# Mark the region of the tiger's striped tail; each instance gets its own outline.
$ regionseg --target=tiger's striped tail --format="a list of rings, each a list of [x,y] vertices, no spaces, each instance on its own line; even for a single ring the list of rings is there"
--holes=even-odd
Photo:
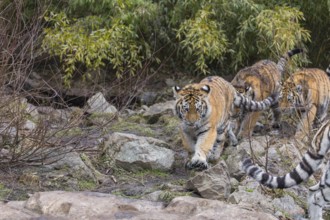
[[[242,108],[245,110],[250,111],[260,111],[267,110],[278,102],[278,95],[279,94],[275,93],[265,99],[261,101],[255,101],[237,92],[234,99],[234,103],[235,107]]]
[[[282,176],[277,177],[270,174],[262,170],[261,168],[254,164],[250,158],[245,159],[242,164],[242,168],[245,172],[256,180],[260,183],[270,188],[288,188],[297,185],[302,182],[308,179],[319,167],[325,155],[328,151],[330,147],[330,121],[328,121],[320,128],[314,137],[312,143],[313,149],[317,149],[316,154],[309,151],[304,155],[301,162],[290,172]]]
[[[285,68],[286,65],[288,60],[294,55],[300,53],[304,52],[303,51],[302,49],[296,48],[292,50],[290,50],[283,55],[282,56],[279,60],[277,64],[277,67],[281,74],[282,75],[283,75]]]

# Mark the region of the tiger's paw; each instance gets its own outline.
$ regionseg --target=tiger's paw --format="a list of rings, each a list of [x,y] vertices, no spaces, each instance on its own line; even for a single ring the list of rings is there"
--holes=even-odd
[[[199,171],[205,170],[209,168],[209,166],[206,160],[199,159],[193,158],[188,162],[187,161],[186,168],[190,170],[192,170],[193,169]]]

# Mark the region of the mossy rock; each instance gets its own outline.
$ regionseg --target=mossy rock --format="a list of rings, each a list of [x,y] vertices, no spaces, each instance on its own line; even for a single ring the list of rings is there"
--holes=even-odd
[[[104,126],[108,124],[112,121],[117,117],[117,114],[115,113],[92,113],[88,118],[88,122],[93,125]]]
[[[143,124],[132,122],[125,120],[119,120],[121,121],[114,122],[106,129],[113,132],[115,132],[130,133],[142,136],[155,137],[157,137],[157,134],[150,126]]]
[[[12,190],[9,189],[5,187],[6,186],[0,183],[0,200],[5,201],[6,201],[9,195],[11,194]]]

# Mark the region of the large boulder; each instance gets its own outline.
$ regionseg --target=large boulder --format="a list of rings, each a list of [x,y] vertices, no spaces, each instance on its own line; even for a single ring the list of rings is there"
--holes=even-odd
[[[187,188],[197,191],[203,198],[223,200],[228,198],[231,190],[231,186],[230,177],[228,172],[227,167],[223,160],[216,165],[202,172],[197,173],[195,176],[188,180],[187,184]]]
[[[12,208],[12,202],[0,205],[1,211],[0,219],[60,219],[64,220],[87,219],[103,220],[104,219],[127,219],[142,220],[146,219],[169,220],[167,219],[175,220],[190,219],[194,220],[205,219],[215,219],[230,220],[234,219],[249,220],[265,219],[266,220],[274,220],[278,219],[269,214],[261,212],[251,208],[241,207],[237,205],[227,204],[221,201],[190,197],[178,197],[172,200],[166,208],[163,203],[157,202],[153,202],[142,200],[121,198],[113,195],[93,192],[75,192],[53,191],[51,192],[43,192],[35,193],[24,203],[20,203],[20,207]]]
[[[107,102],[105,98],[101,92],[98,92],[90,98],[88,99],[87,104],[87,112],[91,114],[96,113],[108,113],[113,114],[117,113],[118,110],[112,105]]]
[[[130,134],[115,132],[108,137],[104,144],[109,158],[114,158],[116,165],[121,167],[127,170],[132,171],[147,169],[152,169],[166,171],[170,170],[172,168],[174,161],[174,152],[170,149],[168,144],[163,141],[150,137],[144,137]]]
[[[236,219],[243,220],[276,220],[276,218],[270,214],[265,213],[261,211],[258,211],[252,208],[248,208],[225,203],[221,201],[190,197],[177,197],[171,201],[165,210],[171,213],[181,214],[180,219],[189,219],[193,220],[206,219],[211,219],[232,220]]]
[[[28,220],[36,218],[40,215],[36,213],[26,209],[24,209],[24,201],[19,202],[15,201],[14,202],[4,203],[5,202],[0,202],[0,208],[1,212],[0,216],[0,220],[13,220],[17,219],[22,220]]]
[[[162,114],[166,112],[168,112],[172,113],[174,109],[175,103],[174,99],[173,101],[168,101],[161,103],[157,103],[149,107],[144,114],[144,116],[152,116]]]

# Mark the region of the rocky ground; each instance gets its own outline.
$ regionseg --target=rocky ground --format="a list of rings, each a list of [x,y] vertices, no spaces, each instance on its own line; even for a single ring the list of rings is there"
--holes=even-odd
[[[184,165],[189,156],[182,148],[178,131],[179,121],[173,114],[173,99],[132,110],[128,108],[119,111],[105,100],[102,93],[97,93],[87,101],[86,105],[80,108],[74,107],[58,109],[47,107],[34,106],[21,97],[18,102],[24,119],[18,129],[8,120],[1,121],[2,143],[14,143],[16,133],[30,138],[23,139],[15,146],[27,154],[32,151],[47,156],[42,160],[37,160],[30,156],[29,160],[9,166],[5,161],[13,161],[11,145],[3,144],[0,148],[1,169],[0,174],[0,219],[184,219],[303,219],[306,215],[306,199],[308,187],[316,183],[317,175],[302,185],[287,190],[271,190],[263,187],[243,174],[239,165],[242,157],[247,153],[253,156],[259,165],[267,167],[268,171],[274,174],[285,174],[297,164],[308,146],[290,136],[291,129],[276,133],[267,128],[268,120],[266,114],[254,136],[249,140],[243,139],[237,147],[226,147],[220,161],[204,172],[185,171]],[[49,137],[42,145],[27,134],[37,134],[41,137]]]

